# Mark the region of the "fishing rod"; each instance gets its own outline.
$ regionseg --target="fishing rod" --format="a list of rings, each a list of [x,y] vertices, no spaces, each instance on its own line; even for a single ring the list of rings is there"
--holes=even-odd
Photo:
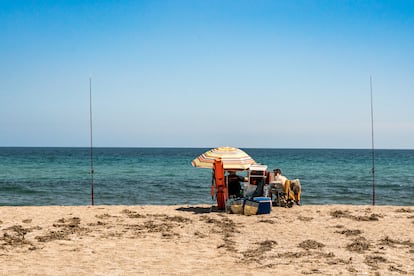
[[[92,101],[91,76],[89,79],[90,105],[90,159],[91,167],[90,171],[91,175],[91,201],[92,207],[94,204],[94,173],[93,154],[93,147],[92,122]]]
[[[372,76],[370,76],[370,89],[371,109],[371,140],[372,148],[371,152],[372,162],[372,171],[371,169],[372,175],[372,204],[374,207],[376,198],[375,195],[375,159],[374,140],[374,121],[373,102],[372,82]]]

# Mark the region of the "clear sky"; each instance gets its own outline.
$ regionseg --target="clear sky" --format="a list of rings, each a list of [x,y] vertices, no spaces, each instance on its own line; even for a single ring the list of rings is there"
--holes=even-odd
[[[414,1],[310,1],[250,1],[205,0],[207,1],[0,1],[0,146],[89,146],[89,76],[92,80],[94,145],[112,147],[212,147],[221,146],[287,148],[371,148],[370,75],[373,79],[375,148],[414,148]]]

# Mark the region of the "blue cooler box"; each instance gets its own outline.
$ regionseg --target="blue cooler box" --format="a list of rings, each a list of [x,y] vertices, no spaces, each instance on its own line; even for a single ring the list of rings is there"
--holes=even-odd
[[[257,215],[258,214],[269,214],[271,211],[272,202],[271,204],[271,198],[267,197],[254,197],[253,200],[260,203],[259,204]]]

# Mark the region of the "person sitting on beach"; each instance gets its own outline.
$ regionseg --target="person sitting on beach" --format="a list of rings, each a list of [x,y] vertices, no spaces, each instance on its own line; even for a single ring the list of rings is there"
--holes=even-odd
[[[298,205],[300,205],[300,202],[301,188],[299,180],[291,181],[286,177],[282,175],[282,174],[281,170],[277,168],[277,169],[274,170],[275,177],[275,181],[276,183],[280,183],[283,187],[288,199],[292,200]]]
[[[232,170],[230,172],[229,170],[229,175],[227,176],[228,192],[229,197],[241,197],[241,186],[240,182],[244,182],[245,180],[245,178],[236,174],[236,171]]]
[[[275,181],[276,183],[280,183],[284,188],[287,186],[285,185],[287,180],[288,180],[287,177],[283,176],[281,171],[278,167],[277,169],[274,169],[275,179]]]

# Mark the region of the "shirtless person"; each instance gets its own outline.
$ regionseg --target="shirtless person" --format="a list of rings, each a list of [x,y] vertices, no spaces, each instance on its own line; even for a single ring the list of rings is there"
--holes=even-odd
[[[300,205],[301,188],[299,180],[291,181],[284,176],[282,174],[281,170],[277,168],[277,169],[274,170],[275,176],[275,182],[280,183],[284,188],[286,195],[288,195],[288,199],[290,199],[294,200],[297,205]]]

